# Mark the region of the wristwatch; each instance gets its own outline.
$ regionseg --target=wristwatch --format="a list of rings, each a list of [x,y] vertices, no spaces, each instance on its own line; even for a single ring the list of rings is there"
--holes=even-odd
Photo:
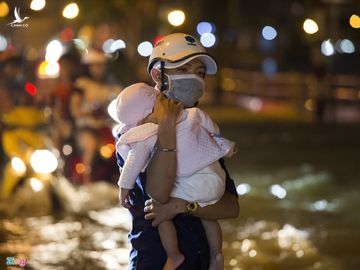
[[[193,212],[197,212],[196,211],[199,206],[200,205],[196,202],[189,202],[186,207],[187,207],[188,212],[195,213]]]

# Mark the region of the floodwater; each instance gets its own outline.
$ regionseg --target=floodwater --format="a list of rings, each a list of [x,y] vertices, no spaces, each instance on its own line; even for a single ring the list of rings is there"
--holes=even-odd
[[[239,219],[221,221],[223,232],[223,249],[225,257],[225,269],[240,270],[297,270],[360,270],[360,212],[358,208],[360,204],[360,128],[353,126],[317,126],[306,124],[259,124],[225,124],[221,126],[223,135],[235,141],[238,147],[238,154],[227,161],[228,168],[236,183],[241,211]],[[100,202],[110,198],[116,198],[116,192],[105,190],[102,196],[90,190],[78,192],[65,185],[60,187],[66,192],[62,195],[65,201],[77,196],[77,201],[69,205],[67,212],[37,216],[31,216],[31,206],[26,215],[0,219],[0,260],[1,269],[7,268],[6,263],[20,264],[22,259],[26,260],[26,269],[126,269],[129,245],[125,236],[130,225],[126,210],[116,207],[114,201],[104,209],[96,209],[96,201]]]

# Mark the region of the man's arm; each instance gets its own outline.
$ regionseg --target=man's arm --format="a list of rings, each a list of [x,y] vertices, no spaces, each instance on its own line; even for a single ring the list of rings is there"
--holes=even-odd
[[[156,150],[150,162],[146,172],[147,175],[146,188],[147,193],[156,201],[162,203],[166,203],[168,200],[176,178],[177,164],[176,151],[171,151],[176,149],[176,120],[183,106],[165,98],[162,94],[159,94],[154,107],[154,112],[147,118],[145,122],[151,122],[159,124],[158,131],[158,139],[156,143]]]
[[[223,158],[219,160],[220,164],[224,170],[226,174],[226,190],[224,194],[220,200],[216,203],[205,207],[198,207],[196,212],[187,212],[187,206],[188,202],[184,200],[177,198],[171,198],[168,203],[161,204],[152,200],[146,201],[144,211],[147,213],[145,217],[146,219],[153,220],[153,226],[156,226],[163,221],[171,219],[178,214],[183,213],[188,213],[192,215],[200,218],[209,219],[219,219],[236,218],[239,214],[239,209],[238,198],[236,188],[234,182],[231,178],[225,166]]]
[[[223,196],[217,203],[203,207],[198,207],[196,212],[187,212],[187,206],[188,202],[184,200],[177,198],[171,198],[167,203],[163,204],[150,199],[145,204],[144,212],[146,212],[145,219],[149,220],[153,220],[152,225],[156,227],[163,221],[171,219],[178,214],[187,213],[200,218],[205,219],[225,219],[234,218],[238,217],[239,213],[239,206],[238,202],[237,197],[232,194],[226,191]]]
[[[205,207],[198,207],[196,211],[190,214],[203,219],[223,219],[234,218],[238,217],[239,213],[239,206],[237,197],[232,194],[228,192],[225,192],[222,198],[216,203],[212,205],[209,205]]]

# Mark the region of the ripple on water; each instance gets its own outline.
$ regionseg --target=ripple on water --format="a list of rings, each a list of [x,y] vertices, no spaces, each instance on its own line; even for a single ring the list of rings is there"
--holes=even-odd
[[[331,269],[338,270],[342,269],[338,261],[327,256],[321,253],[315,245],[312,239],[309,231],[297,228],[294,225],[288,224],[281,225],[275,222],[263,221],[249,221],[243,226],[237,227],[237,240],[233,239],[234,233],[229,225],[222,226],[224,235],[224,249],[226,269],[321,269]]]

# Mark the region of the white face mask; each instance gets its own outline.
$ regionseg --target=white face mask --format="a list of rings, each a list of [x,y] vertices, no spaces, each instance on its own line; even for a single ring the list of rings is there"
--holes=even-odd
[[[198,101],[204,92],[205,84],[204,80],[198,76],[194,74],[189,74],[169,75],[165,74],[168,78],[168,85],[167,90],[163,92],[168,98],[177,101],[182,102],[185,108],[193,107]]]

